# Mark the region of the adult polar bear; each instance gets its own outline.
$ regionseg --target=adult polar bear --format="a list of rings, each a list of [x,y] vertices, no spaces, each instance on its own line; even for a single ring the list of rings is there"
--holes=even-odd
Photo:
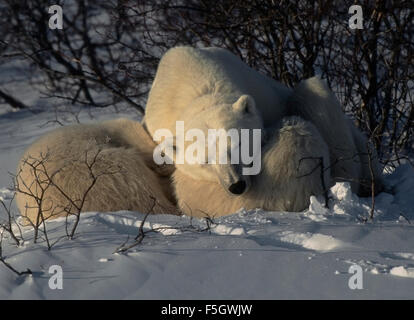
[[[153,156],[154,142],[139,122],[121,118],[94,124],[85,124],[66,126],[53,131],[40,138],[27,149],[19,162],[17,170],[16,183],[19,190],[16,195],[17,205],[26,223],[37,224],[42,218],[39,214],[39,202],[36,198],[40,199],[43,219],[53,218],[77,212],[77,207],[82,206],[82,212],[91,211],[104,211],[134,210],[144,212],[178,214],[169,179],[173,169],[166,167],[160,168],[154,165]],[[95,176],[96,183],[91,187]]]
[[[270,211],[301,211],[308,207],[310,196],[323,194],[330,183],[329,154],[328,147],[313,124],[298,117],[285,117],[273,128],[269,130],[269,138],[263,147],[262,170],[258,175],[252,177],[252,187],[242,195],[235,197],[223,191],[220,185],[214,182],[194,179],[180,170],[176,170],[173,175],[175,192],[178,206],[182,212],[188,215],[198,217],[217,217],[233,213],[241,208],[250,209],[259,208]],[[322,172],[321,159],[326,168]]]
[[[147,102],[144,124],[153,137],[158,129],[167,129],[175,134],[176,121],[184,121],[186,130],[197,128],[203,130],[207,136],[207,128],[223,129],[238,128],[259,128],[275,126],[285,115],[298,115],[314,124],[329,147],[332,181],[349,181],[354,192],[359,193],[361,189],[361,178],[371,177],[365,157],[357,154],[366,153],[365,140],[346,118],[337,99],[325,84],[319,78],[312,78],[304,81],[292,90],[250,68],[227,50],[216,48],[197,49],[189,47],[177,47],[169,50],[161,60]],[[184,163],[176,164],[178,170],[194,179],[204,181],[219,182],[227,190],[240,195],[248,190],[249,178],[241,175],[240,165],[201,165]],[[378,166],[374,164],[375,178],[379,180]],[[176,149],[177,155],[185,150]]]
[[[378,160],[377,155],[373,147],[369,145],[367,139],[343,113],[339,101],[324,82],[316,77],[301,81],[295,89],[289,98],[288,105],[289,112],[293,114],[298,115],[314,124],[329,147],[331,166],[331,174],[334,181],[346,181],[350,182],[352,190],[361,196],[371,195],[372,181],[374,182],[375,194],[382,189],[382,182],[380,166]]]
[[[144,123],[150,134],[154,137],[158,129],[168,129],[177,139],[181,138],[176,131],[176,121],[184,121],[185,132],[194,128],[202,130],[207,138],[207,129],[261,129],[274,124],[281,119],[286,112],[286,103],[291,91],[273,80],[258,73],[243,63],[235,56],[226,50],[217,48],[197,49],[189,47],[177,47],[169,50],[161,59],[147,102]],[[184,164],[175,163],[178,170],[182,170],[194,178],[201,178],[205,180],[218,182],[229,191],[239,195],[247,190],[249,185],[249,177],[241,175],[242,165],[232,164],[209,165],[189,164],[185,162]],[[177,157],[186,151],[175,146]]]

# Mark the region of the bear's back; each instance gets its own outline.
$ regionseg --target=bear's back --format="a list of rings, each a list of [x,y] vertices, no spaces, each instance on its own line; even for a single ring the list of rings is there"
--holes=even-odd
[[[219,48],[207,48],[199,49],[188,47],[176,47],[167,51],[160,61],[147,103],[144,122],[152,136],[157,129],[164,128],[174,132],[176,122],[188,107],[196,108],[197,104],[191,103],[196,99],[207,94],[223,97],[227,95],[232,98],[247,94],[253,97],[264,121],[265,126],[271,126],[282,118],[286,113],[286,102],[290,94],[291,90],[272,79],[252,69],[239,58],[227,50]],[[233,103],[236,101],[229,101],[226,103]]]

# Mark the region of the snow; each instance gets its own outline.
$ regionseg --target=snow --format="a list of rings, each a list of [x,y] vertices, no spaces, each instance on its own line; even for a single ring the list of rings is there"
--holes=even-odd
[[[405,268],[404,266],[400,266],[398,267],[394,267],[390,270],[390,274],[397,276],[402,277],[414,278],[414,268]]]
[[[371,199],[358,197],[352,193],[348,183],[337,183],[330,191],[329,208],[325,208],[323,197],[312,197],[310,207],[303,212],[294,213],[280,212],[266,212],[259,209],[247,211],[242,209],[232,215],[213,220],[209,228],[206,220],[164,215],[149,215],[143,225],[144,231],[155,230],[146,234],[142,242],[123,253],[114,253],[123,244],[133,242],[144,219],[144,213],[122,211],[113,213],[95,212],[82,214],[79,226],[73,240],[66,239],[64,218],[50,221],[47,226],[52,249],[48,250],[44,240],[33,244],[33,231],[29,226],[21,229],[25,242],[18,248],[4,232],[3,255],[6,261],[19,271],[32,270],[32,276],[18,276],[0,263],[0,299],[305,299],[380,299],[387,298],[414,299],[414,169],[407,163],[384,175],[387,191],[376,196],[375,217],[373,221],[363,222],[363,218],[369,216]],[[54,109],[42,108],[43,99],[29,95],[23,100],[38,107],[36,114],[30,111],[12,111],[0,103],[0,197],[8,204],[12,198],[10,173],[15,173],[16,164],[24,149],[39,136],[59,126],[54,120],[56,116]],[[79,112],[81,123],[125,116],[136,120],[140,118],[132,111],[107,108]],[[363,267],[363,290],[351,290],[348,286],[350,265]],[[54,265],[62,266],[63,289],[51,289],[48,284],[52,276],[48,269]],[[6,216],[0,211],[0,220]]]
[[[297,233],[290,231],[286,231],[282,233],[280,240],[283,242],[292,243],[303,247],[304,248],[313,250],[318,251],[331,251],[345,247],[349,245],[340,240],[335,239],[334,237],[321,234],[317,233],[309,233],[311,232],[303,233]]]

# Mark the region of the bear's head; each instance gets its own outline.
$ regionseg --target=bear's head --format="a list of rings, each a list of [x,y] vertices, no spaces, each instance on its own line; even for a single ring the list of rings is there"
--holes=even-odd
[[[181,116],[183,129],[177,127],[175,141],[175,162],[177,169],[193,178],[216,182],[220,183],[227,192],[236,195],[242,194],[250,188],[250,176],[243,173],[250,170],[254,161],[252,155],[256,156],[260,150],[262,141],[263,121],[252,97],[248,95],[242,95],[223,102],[207,95],[199,98],[193,102],[197,107],[188,107],[185,114]]]

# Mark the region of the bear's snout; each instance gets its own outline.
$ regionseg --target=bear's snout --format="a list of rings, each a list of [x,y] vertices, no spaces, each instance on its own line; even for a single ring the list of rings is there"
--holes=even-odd
[[[246,190],[246,186],[247,186],[246,182],[242,180],[239,181],[230,185],[229,190],[232,194],[239,195],[241,195]]]

